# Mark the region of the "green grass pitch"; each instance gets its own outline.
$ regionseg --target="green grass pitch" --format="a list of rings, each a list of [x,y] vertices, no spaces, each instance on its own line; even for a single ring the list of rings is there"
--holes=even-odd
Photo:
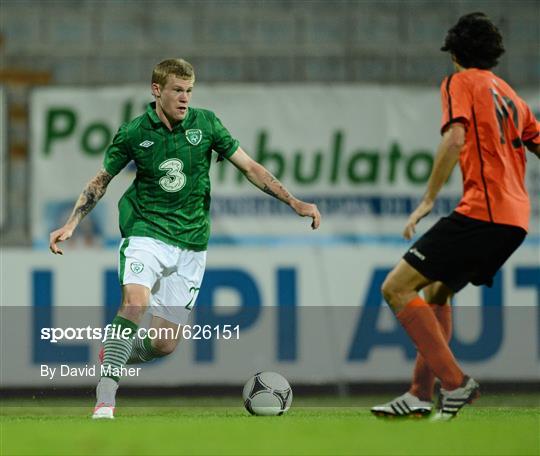
[[[233,455],[511,455],[540,455],[540,419],[538,395],[522,395],[517,398],[512,396],[499,396],[481,399],[477,405],[466,407],[456,419],[448,423],[431,423],[425,420],[411,419],[380,420],[371,416],[368,406],[390,397],[357,397],[340,399],[324,397],[295,400],[289,413],[280,417],[253,417],[248,415],[235,398],[212,399],[178,398],[146,400],[120,399],[116,419],[112,421],[92,421],[89,417],[91,403],[56,400],[30,401],[3,400],[0,416],[0,455],[193,455],[206,454]]]

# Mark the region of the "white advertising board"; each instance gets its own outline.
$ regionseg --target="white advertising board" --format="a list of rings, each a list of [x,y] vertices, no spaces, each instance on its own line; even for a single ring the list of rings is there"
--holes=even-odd
[[[190,325],[238,327],[239,336],[221,340],[213,328],[209,339],[183,340],[174,355],[143,367],[138,376],[122,380],[135,385],[240,384],[257,370],[281,371],[291,382],[312,384],[333,382],[404,381],[409,379],[415,355],[414,349],[381,298],[380,283],[405,249],[401,246],[291,247],[283,246],[270,249],[246,247],[215,247],[209,251],[207,270]],[[103,328],[117,311],[120,297],[116,269],[116,256],[113,250],[77,251],[67,249],[63,257],[25,250],[3,251],[1,301],[2,367],[1,386],[40,386],[93,385],[96,379],[91,375],[56,377],[51,380],[41,374],[41,366],[82,368],[96,365],[100,341],[82,335],[81,339],[52,341],[41,333],[44,328]],[[540,355],[539,325],[540,263],[538,248],[525,243],[506,264],[491,288],[467,286],[454,300],[454,336],[452,346],[465,371],[481,380],[528,381],[538,380]]]

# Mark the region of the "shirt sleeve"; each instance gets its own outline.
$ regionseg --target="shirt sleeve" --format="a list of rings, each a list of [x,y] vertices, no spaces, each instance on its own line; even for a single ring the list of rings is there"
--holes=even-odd
[[[540,124],[531,110],[527,104],[523,101],[524,111],[525,113],[523,121],[522,141],[526,144],[540,144]]]
[[[115,176],[130,162],[131,158],[127,141],[126,124],[123,124],[119,129],[112,141],[111,145],[106,150],[103,162],[103,167],[110,175]]]
[[[217,116],[213,115],[213,136],[212,149],[217,152],[218,156],[218,162],[233,155],[239,147],[239,141],[233,138],[227,129],[223,125],[220,120]]]
[[[471,123],[473,101],[471,92],[464,79],[459,77],[455,74],[447,77],[441,85],[441,106],[442,110],[441,131],[442,135],[451,123],[460,122],[467,128]]]

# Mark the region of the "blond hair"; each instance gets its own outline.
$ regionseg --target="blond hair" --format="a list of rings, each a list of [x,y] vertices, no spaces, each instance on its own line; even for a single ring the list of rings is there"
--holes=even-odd
[[[152,83],[156,83],[163,87],[166,83],[169,75],[173,75],[179,78],[187,80],[195,81],[195,75],[193,67],[190,63],[183,59],[167,59],[156,65],[152,74]]]

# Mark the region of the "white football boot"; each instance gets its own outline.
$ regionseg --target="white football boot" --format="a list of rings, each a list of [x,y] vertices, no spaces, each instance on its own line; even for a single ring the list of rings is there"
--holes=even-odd
[[[384,404],[375,406],[371,408],[371,412],[376,416],[381,417],[404,417],[408,416],[413,417],[420,418],[428,416],[431,412],[433,408],[433,403],[430,401],[422,401],[417,397],[408,392]]]
[[[453,390],[446,390],[441,387],[439,398],[439,409],[432,419],[432,421],[448,421],[455,417],[460,409],[467,404],[468,404],[480,396],[479,385],[473,378],[465,377],[464,386],[462,386]]]
[[[101,404],[96,405],[92,417],[92,419],[114,419],[114,411],[115,407],[113,406],[108,405],[104,403],[99,403]]]

